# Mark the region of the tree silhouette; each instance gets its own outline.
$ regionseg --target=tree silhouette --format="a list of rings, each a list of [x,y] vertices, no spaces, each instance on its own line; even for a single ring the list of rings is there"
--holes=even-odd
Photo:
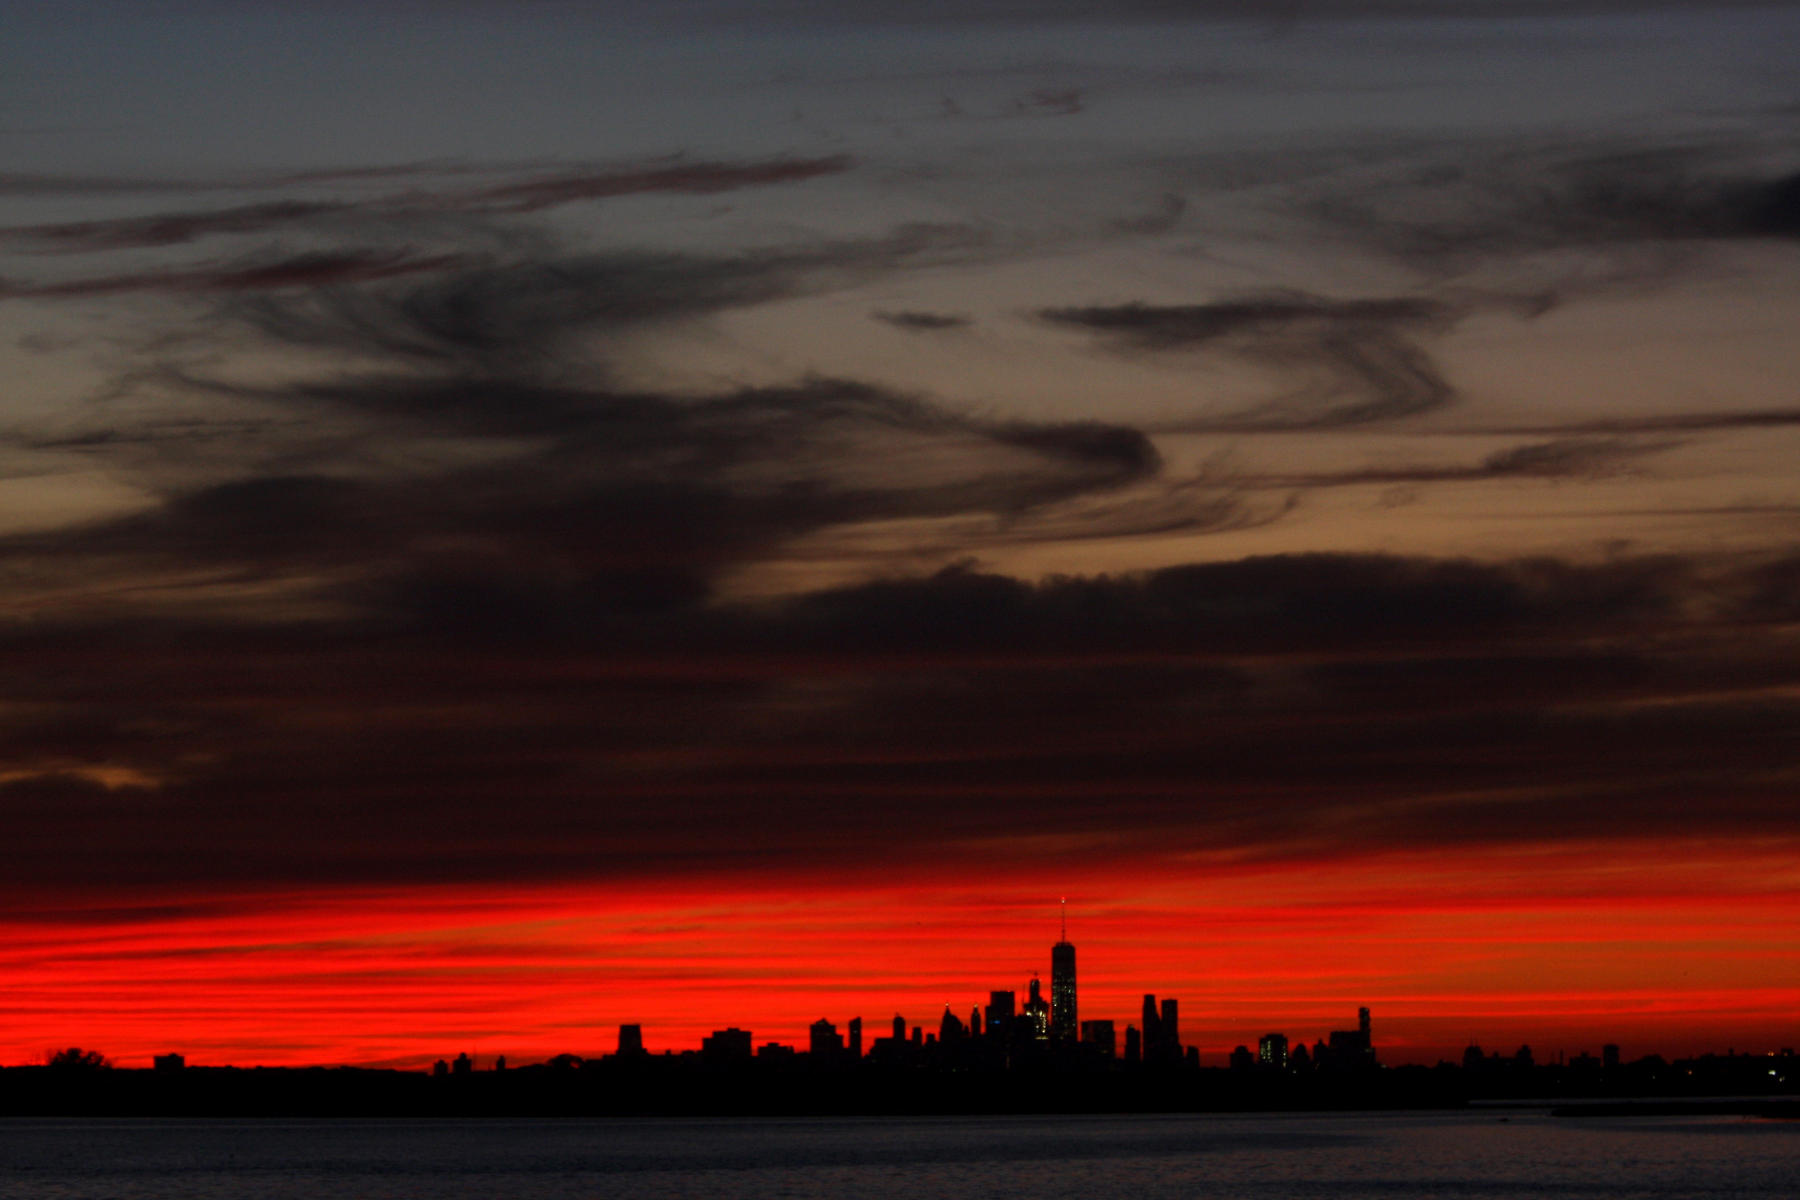
[[[46,1060],[48,1066],[55,1069],[77,1071],[94,1071],[112,1068],[112,1062],[98,1051],[82,1049],[78,1047],[70,1047],[49,1053]]]

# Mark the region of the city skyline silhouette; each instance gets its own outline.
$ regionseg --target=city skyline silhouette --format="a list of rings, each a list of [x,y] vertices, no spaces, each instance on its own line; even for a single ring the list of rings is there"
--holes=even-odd
[[[930,1027],[1005,990],[1060,1037],[1101,1018],[1165,1055],[1164,1026],[1213,1063],[1275,1031],[1311,1046],[1370,1007],[1384,1062],[1459,1062],[1468,1045],[1571,1059],[1610,1044],[1674,1059],[1800,1042],[1800,349],[1800,149],[1792,59],[1800,6],[1703,0],[1314,0],[1270,16],[1259,0],[557,0],[0,2],[0,1064],[91,1045],[131,1071],[173,1051],[199,1063],[421,1067],[461,1052],[524,1063],[599,1052],[626,1023],[659,1055],[731,1028],[802,1047],[822,1015],[873,1045],[895,1012]],[[1051,956],[1065,895],[1079,964]]]
[[[748,1065],[753,1059],[774,1066],[809,1060],[813,1069],[843,1070],[862,1066],[998,1073],[1080,1069],[1090,1072],[1117,1068],[1190,1072],[1219,1067],[1294,1075],[1356,1076],[1386,1067],[1432,1065],[1418,1055],[1383,1061],[1374,1035],[1372,1008],[1357,1006],[1355,1027],[1296,1034],[1273,1030],[1237,1043],[1226,1055],[1183,1038],[1179,997],[1143,992],[1136,1023],[1105,1017],[1082,1017],[1076,969],[1077,951],[1068,934],[1066,896],[1059,903],[1059,938],[1049,949],[1052,997],[1044,997],[1039,971],[1031,971],[1023,1002],[1017,989],[993,988],[961,1018],[954,1001],[945,1003],[936,1021],[920,1021],[896,1011],[890,1022],[877,1021],[865,1048],[863,1013],[839,1022],[825,1015],[808,1024],[801,1039],[757,1038],[755,1031],[732,1024],[713,1029],[695,1045],[674,1046],[646,1020],[620,1021],[611,1052],[574,1053],[566,1049],[538,1060],[513,1055],[511,1067],[575,1065],[607,1059],[626,1064],[696,1058],[715,1067]],[[1471,1039],[1458,1055],[1441,1055],[1435,1062],[1440,1068],[1454,1062],[1476,1078],[1492,1079],[1498,1072],[1531,1072],[1540,1062],[1529,1043],[1505,1054]],[[1598,1055],[1549,1048],[1542,1064],[1559,1068],[1572,1064],[1576,1079],[1598,1079],[1597,1070],[1617,1073],[1625,1063],[1619,1043],[1607,1041]],[[432,1076],[466,1076],[481,1066],[504,1073],[509,1067],[508,1053],[501,1049],[482,1056],[465,1049],[429,1062]],[[73,1046],[45,1052],[41,1061],[61,1070],[84,1074],[116,1064],[100,1051]],[[155,1071],[183,1070],[191,1064],[182,1049],[167,1049],[150,1057]],[[1792,1061],[1793,1048],[1747,1047],[1748,1057],[1769,1056]],[[1666,1056],[1647,1049],[1640,1061],[1666,1065]],[[1731,1046],[1724,1057],[1735,1062],[1739,1048]]]

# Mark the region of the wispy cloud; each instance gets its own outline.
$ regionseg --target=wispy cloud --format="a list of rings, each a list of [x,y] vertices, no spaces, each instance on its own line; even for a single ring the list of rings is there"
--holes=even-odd
[[[182,191],[304,189],[330,184],[385,182],[398,176],[423,184],[404,192],[381,192],[355,199],[285,199],[136,216],[0,228],[0,245],[38,252],[87,253],[182,245],[210,237],[252,235],[315,227],[332,220],[343,224],[355,218],[391,221],[450,213],[477,215],[527,214],[574,203],[653,193],[710,195],[751,187],[798,183],[851,170],[855,163],[847,154],[810,158],[783,158],[751,162],[686,161],[678,159],[638,165],[558,169],[422,167],[310,173],[306,175],[190,182],[169,181],[39,180],[34,187],[49,191],[61,189]],[[0,191],[30,192],[34,186],[28,178],[0,176]],[[504,177],[474,186],[443,186],[469,174]]]
[[[1298,293],[1281,294],[1186,305],[1134,303],[1041,309],[1037,315],[1047,322],[1097,333],[1122,350],[1137,353],[1214,349],[1253,361],[1289,376],[1311,373],[1323,376],[1289,399],[1235,415],[1183,424],[1188,431],[1272,432],[1352,426],[1422,414],[1448,403],[1456,393],[1412,333],[1443,329],[1456,322],[1457,311],[1440,302],[1409,297],[1337,300]]]
[[[142,293],[187,294],[234,293],[317,288],[371,282],[443,270],[459,263],[455,255],[421,253],[404,250],[356,250],[309,253],[277,259],[94,276],[44,284],[0,279],[0,298],[68,300]]]
[[[819,158],[779,159],[756,163],[678,162],[629,170],[567,172],[550,174],[478,190],[451,199],[454,204],[474,210],[523,213],[575,202],[654,192],[708,195],[749,187],[793,183],[845,172],[854,165],[847,154]]]
[[[160,508],[110,522],[6,542],[0,551],[50,577],[101,572],[148,576],[202,567],[302,585],[353,612],[404,594],[408,605],[463,588],[463,624],[502,631],[515,625],[518,599],[534,593],[566,611],[541,610],[529,624],[566,631],[618,607],[690,604],[706,597],[721,570],[768,554],[803,533],[866,522],[985,514],[1011,518],[1152,479],[1161,461],[1145,435],[1122,425],[987,420],[865,385],[828,380],[700,397],[617,392],[499,377],[389,375],[256,389],[172,379],[170,386],[287,411],[308,432],[292,442],[291,423],[239,435],[236,479],[177,485]],[[306,439],[332,428],[399,446],[447,438],[493,440],[496,452],[433,469],[345,474],[332,438],[309,453]],[[140,452],[141,440],[98,438],[85,442],[92,453]],[[256,618],[255,601],[239,615]]]
[[[370,354],[422,364],[458,364],[464,369],[516,370],[566,348],[569,337],[712,313],[835,286],[905,266],[952,262],[981,253],[983,235],[966,227],[913,225],[879,238],[803,245],[717,256],[670,253],[586,254],[546,251],[519,258],[489,260],[400,287],[320,290],[294,295],[245,297],[233,313],[271,339],[286,343]]]
[[[1645,457],[1669,450],[1679,443],[1626,438],[1570,437],[1527,443],[1493,452],[1469,464],[1366,466],[1309,472],[1234,474],[1231,481],[1237,486],[1303,489],[1352,486],[1474,483],[1506,478],[1571,479],[1603,477],[1631,470]]]
[[[919,311],[878,311],[872,314],[874,318],[904,331],[928,333],[967,328],[973,324],[973,318],[963,314],[943,313]]]
[[[341,202],[282,200],[245,204],[210,210],[161,213],[147,216],[35,225],[0,229],[0,243],[47,250],[96,252],[186,244],[207,236],[260,233],[346,211],[352,206]]]
[[[1701,433],[1738,430],[1771,429],[1800,425],[1800,408],[1758,409],[1677,412],[1593,419],[1574,419],[1562,425],[1497,426],[1491,431],[1534,436],[1552,434],[1563,434],[1581,437],[1593,436]]]
[[[1337,179],[1332,186],[1321,186],[1309,207],[1326,223],[1418,265],[1434,270],[1465,271],[1484,263],[1501,264],[1509,256],[1564,250],[1618,253],[1635,246],[1668,249],[1690,242],[1788,240],[1800,235],[1800,172],[1780,166],[1756,146],[1714,147],[1704,152],[1683,145],[1570,145],[1537,143],[1496,145],[1451,156],[1434,151],[1408,169],[1399,164]],[[1577,288],[1592,270],[1571,271],[1564,283]]]

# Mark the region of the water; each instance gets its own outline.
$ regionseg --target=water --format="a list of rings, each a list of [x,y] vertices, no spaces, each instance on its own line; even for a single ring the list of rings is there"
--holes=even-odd
[[[1724,1117],[1561,1120],[1533,1112],[1417,1114],[796,1119],[441,1121],[0,1120],[0,1198],[309,1200],[629,1198],[1004,1198],[1010,1200],[1225,1197],[1354,1200],[1605,1198],[1789,1200],[1800,1191],[1800,1123]]]

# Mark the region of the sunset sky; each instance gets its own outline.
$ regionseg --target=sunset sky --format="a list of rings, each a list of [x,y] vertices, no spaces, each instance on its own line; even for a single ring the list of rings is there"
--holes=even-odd
[[[519,1061],[611,1051],[620,1021],[675,1050],[726,1024],[790,1044],[817,1018],[936,1022],[1047,971],[1063,896],[1080,956],[1081,1016],[1133,1020],[1143,992],[1174,997],[1207,1065],[1271,1029],[1311,1042],[1371,1006],[1383,1061],[1433,1061],[1463,1048],[1679,1054],[1800,1044],[1800,80],[1795,6],[1511,0],[686,0],[653,6],[602,0],[0,0],[0,1066],[82,1044],[133,1067],[174,1049],[198,1063],[422,1064],[463,1051]]]

